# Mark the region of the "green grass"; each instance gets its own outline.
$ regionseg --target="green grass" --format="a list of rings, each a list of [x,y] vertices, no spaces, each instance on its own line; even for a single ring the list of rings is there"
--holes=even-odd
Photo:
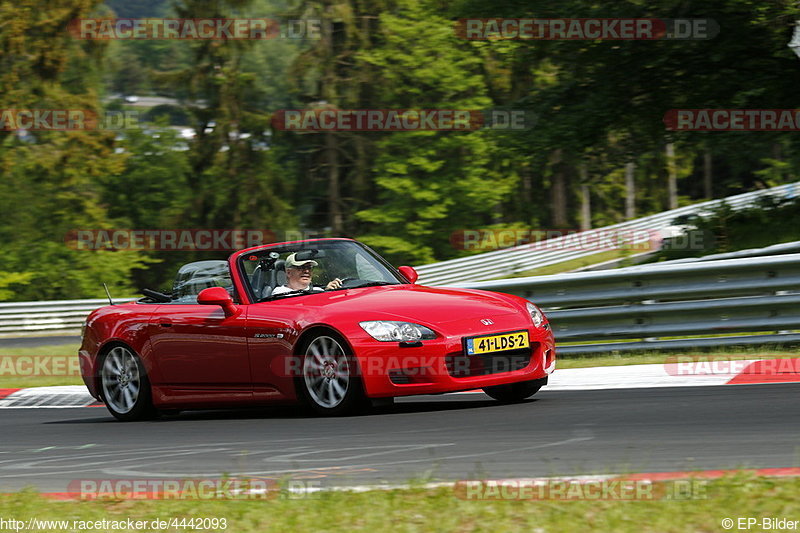
[[[18,348],[6,347],[0,347],[0,356],[5,355],[75,355],[76,357],[80,347],[79,343],[72,344],[56,345],[51,346]]]
[[[508,276],[508,278],[518,278],[523,277],[547,275],[571,271],[580,268],[624,257],[630,254],[625,254],[619,250],[611,250],[576,259],[521,272]]]
[[[744,348],[706,351],[654,352],[647,352],[613,355],[583,356],[559,356],[557,365],[559,369],[648,364],[659,364],[667,362],[670,357],[692,355],[700,357],[729,357],[733,359],[744,359],[800,357],[800,348],[778,350],[773,348]],[[80,376],[11,376],[0,373],[0,388],[23,388],[41,386],[72,385],[83,385]],[[33,355],[77,357],[78,344],[60,346],[51,346],[40,348],[0,348],[0,370],[2,370],[2,357],[9,355]]]
[[[764,518],[783,518],[800,521],[800,478],[771,479],[754,477],[744,473],[710,482],[706,487],[705,499],[673,501],[471,501],[457,498],[452,488],[394,490],[359,493],[327,492],[304,498],[297,496],[258,501],[93,501],[65,502],[48,500],[31,491],[0,496],[0,518],[26,520],[33,517],[43,520],[145,520],[179,518],[223,518],[228,522],[226,531],[234,533],[291,532],[384,532],[494,532],[516,531],[535,532],[590,531],[682,533],[689,531],[719,532],[723,518]],[[168,529],[163,531],[195,531],[191,529]],[[762,531],[759,526],[750,531]]]
[[[22,388],[42,386],[83,385],[83,381],[79,375],[71,376],[65,376],[43,375],[39,376],[23,375],[8,375],[4,370],[8,368],[3,356],[58,356],[63,361],[77,361],[77,356],[80,345],[75,344],[47,346],[35,348],[14,348],[4,347],[0,348],[0,388]]]
[[[75,377],[71,376],[12,376],[0,375],[0,388],[16,389],[36,387],[57,386],[79,385],[83,386],[84,384],[80,376]]]

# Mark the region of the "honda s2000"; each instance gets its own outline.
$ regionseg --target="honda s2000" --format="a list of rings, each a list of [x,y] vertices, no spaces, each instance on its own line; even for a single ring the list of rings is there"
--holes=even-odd
[[[489,396],[504,402],[521,401],[538,391],[556,366],[553,336],[545,316],[534,304],[515,296],[477,290],[426,287],[416,284],[417,275],[412,267],[395,268],[366,246],[350,239],[320,239],[270,244],[235,252],[227,261],[200,261],[180,267],[170,295],[145,289],[142,300],[99,308],[87,318],[79,355],[83,379],[92,396],[105,403],[112,415],[121,420],[135,420],[166,411],[303,402],[322,415],[340,415],[374,402],[403,396],[483,389]]]

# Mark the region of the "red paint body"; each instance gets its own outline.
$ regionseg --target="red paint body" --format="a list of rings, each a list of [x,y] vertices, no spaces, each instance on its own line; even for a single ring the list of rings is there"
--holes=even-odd
[[[152,385],[154,406],[161,408],[197,408],[270,403],[293,403],[297,401],[294,380],[298,342],[306,332],[322,327],[338,332],[347,342],[360,367],[366,395],[375,398],[461,391],[542,378],[551,373],[556,363],[553,336],[548,324],[535,328],[526,307],[527,301],[519,297],[477,290],[436,288],[410,284],[368,287],[316,293],[298,297],[251,304],[236,262],[240,255],[270,248],[274,244],[235,252],[228,261],[238,300],[235,314],[226,313],[220,305],[136,303],[108,306],[95,310],[88,318],[79,355],[83,378],[92,396],[99,399],[97,357],[114,344],[126,344],[140,356]],[[527,329],[532,348],[529,364],[520,370],[463,378],[453,377],[445,367],[446,356],[463,356],[462,338]],[[358,325],[364,320],[397,320],[417,323],[435,331],[438,338],[422,341],[422,346],[402,347],[397,342],[377,342]],[[389,372],[415,367],[411,384],[392,383]],[[480,320],[489,318],[495,323],[485,326]]]

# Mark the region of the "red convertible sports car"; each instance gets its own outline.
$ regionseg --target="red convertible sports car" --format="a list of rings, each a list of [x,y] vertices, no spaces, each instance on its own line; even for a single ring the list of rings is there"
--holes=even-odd
[[[144,289],[145,298],[130,303],[101,307],[87,317],[79,356],[83,379],[91,394],[105,403],[112,415],[121,420],[137,420],[162,411],[303,402],[322,415],[339,415],[401,396],[483,389],[489,396],[504,402],[520,401],[536,393],[556,366],[553,335],[544,314],[533,304],[520,297],[477,290],[438,288],[416,285],[417,274],[410,266],[396,269],[361,242],[336,238],[269,244],[236,252],[226,261],[200,261],[181,266],[170,295]]]

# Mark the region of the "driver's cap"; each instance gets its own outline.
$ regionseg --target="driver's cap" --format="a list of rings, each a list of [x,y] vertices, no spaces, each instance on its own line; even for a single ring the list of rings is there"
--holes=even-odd
[[[285,268],[308,266],[314,267],[319,266],[317,262],[311,259],[298,261],[296,259],[296,253],[291,253],[287,258],[285,264]]]

